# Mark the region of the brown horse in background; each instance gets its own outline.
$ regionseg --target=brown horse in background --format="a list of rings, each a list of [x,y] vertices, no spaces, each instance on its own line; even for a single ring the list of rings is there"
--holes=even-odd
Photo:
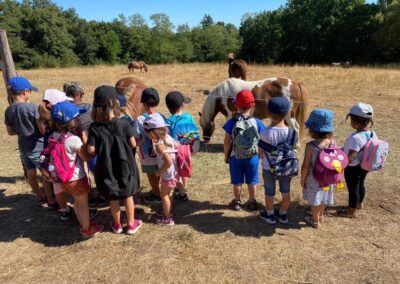
[[[229,53],[228,56],[228,61],[229,65],[228,70],[229,78],[233,78],[232,77],[236,78],[240,78],[243,80],[247,80],[247,64],[244,60],[240,59],[236,60],[235,58],[235,54],[233,53]]]
[[[143,70],[146,72],[148,72],[148,68],[144,61],[132,61],[128,63],[128,67],[129,73],[134,73],[134,69],[139,69],[142,74]]]
[[[135,119],[139,116],[143,114],[145,110],[141,101],[141,97],[143,90],[148,87],[139,79],[135,77],[126,77],[116,81],[115,88],[118,93],[127,97],[127,104],[126,109],[129,113],[132,118]]]

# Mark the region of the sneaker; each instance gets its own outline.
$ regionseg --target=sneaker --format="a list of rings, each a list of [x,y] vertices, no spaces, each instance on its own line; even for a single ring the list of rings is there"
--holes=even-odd
[[[259,214],[259,218],[263,220],[269,224],[271,225],[275,225],[276,223],[275,217],[274,214],[268,215],[268,214],[265,210]]]
[[[120,224],[115,224],[113,221],[110,225],[112,229],[112,231],[116,234],[121,234],[123,232],[123,228],[121,224],[119,223]]]
[[[172,217],[168,218],[164,216],[160,218],[155,222],[159,225],[166,226],[172,226],[174,225],[174,221]]]
[[[91,220],[95,218],[98,214],[98,210],[94,208],[89,208],[89,219]]]
[[[152,204],[157,204],[161,203],[161,201],[160,197],[157,196],[153,194],[151,194],[149,195],[144,197],[144,201],[147,203]]]
[[[128,235],[132,235],[136,233],[142,225],[143,224],[141,220],[135,219],[133,224],[129,224],[126,226],[127,230],[126,232]]]
[[[163,208],[159,208],[161,209],[157,209],[155,213],[155,215],[159,218],[163,217],[164,215],[165,217]],[[172,209],[171,208],[170,216],[173,217],[174,213]]]
[[[278,219],[281,224],[287,224],[288,222],[288,218],[287,214],[283,214],[279,213],[279,217]]]
[[[256,200],[250,201],[251,200],[247,201],[245,205],[245,209],[248,211],[257,211],[257,202]]]
[[[81,228],[81,232],[82,238],[87,239],[92,237],[96,235],[104,230],[104,227],[101,225],[95,223],[90,225],[89,229],[85,230],[82,230]]]
[[[187,191],[182,195],[179,190],[180,189],[175,188],[173,195],[174,199],[182,201],[187,201],[189,200],[188,196]]]
[[[68,212],[61,210],[57,211],[59,212],[59,218],[61,221],[65,221],[69,220],[72,214],[73,214],[73,210],[69,205],[68,208],[69,206],[69,210]]]
[[[235,209],[236,211],[241,210],[242,204],[241,206],[241,202],[242,201],[238,200],[233,199],[230,204],[230,205],[234,211]]]

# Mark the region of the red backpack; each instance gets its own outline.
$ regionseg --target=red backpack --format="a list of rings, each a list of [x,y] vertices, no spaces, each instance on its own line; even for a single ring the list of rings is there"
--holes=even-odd
[[[190,145],[183,145],[177,142],[176,146],[177,152],[177,156],[178,172],[181,177],[191,177],[192,175],[191,160],[191,149]]]

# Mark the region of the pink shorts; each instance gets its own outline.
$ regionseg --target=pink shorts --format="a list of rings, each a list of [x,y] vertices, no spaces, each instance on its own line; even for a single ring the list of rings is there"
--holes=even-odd
[[[57,195],[63,192],[62,186],[61,183],[55,183],[51,184],[53,185],[53,190],[55,195]]]
[[[172,189],[176,188],[178,182],[180,178],[179,176],[177,177],[176,177],[172,179],[165,180],[161,180],[161,185],[163,185],[169,188],[173,188]]]

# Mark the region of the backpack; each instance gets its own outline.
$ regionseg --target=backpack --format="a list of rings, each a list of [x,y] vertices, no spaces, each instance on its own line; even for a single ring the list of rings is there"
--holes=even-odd
[[[255,120],[251,116],[247,117],[239,116],[236,121],[235,125],[232,132],[233,138],[233,149],[235,158],[240,159],[247,159],[252,157],[258,154],[258,142],[260,138]]]
[[[95,177],[96,185],[100,192],[107,198],[111,200],[117,200],[124,199],[133,195],[139,189],[138,172],[137,166],[134,160],[133,153],[125,137],[122,137],[116,134],[116,128],[121,121],[116,119],[111,122],[110,129],[107,129],[105,125],[97,125],[96,127],[92,127],[92,131],[96,134],[100,141],[98,147],[96,143],[97,158],[95,170]]]
[[[267,159],[270,166],[270,170],[273,177],[277,180],[284,178],[290,178],[298,175],[299,165],[299,161],[296,152],[294,148],[296,141],[296,133],[293,128],[289,128],[288,136],[286,141],[282,142],[275,146],[272,145],[260,140],[258,145],[266,152],[268,152],[264,154]],[[269,153],[270,155],[266,154]]]
[[[374,132],[371,132],[369,139],[364,147],[359,151],[364,150],[364,151],[361,163],[361,168],[367,171],[377,171],[383,169],[385,162],[387,158],[389,149],[389,145],[387,141],[380,140],[376,137],[374,137]]]
[[[313,169],[313,175],[315,179],[324,190],[329,190],[331,185],[335,185],[339,189],[343,189],[344,185],[341,180],[342,180],[342,174],[344,170],[348,164],[348,158],[345,152],[336,146],[336,142],[333,140],[328,147],[320,149],[316,144],[312,143],[314,147],[318,150],[318,155],[315,162]]]
[[[191,177],[192,175],[191,160],[191,149],[190,145],[184,145],[177,143],[176,147],[177,151],[177,156],[178,172],[181,177]]]
[[[75,164],[71,166],[67,155],[65,149],[64,144],[65,140],[73,135],[70,133],[62,133],[58,139],[54,139],[52,135],[48,138],[47,144],[43,150],[40,156],[40,169],[42,173],[47,180],[52,183],[65,183],[69,181],[72,177],[75,169]]]
[[[197,127],[194,122],[192,117],[185,116],[181,114],[175,121],[171,122],[170,118],[166,120],[169,125],[170,123],[169,130],[170,134],[172,138],[178,142],[183,145],[190,145],[190,149],[192,154],[197,153],[199,147],[193,146],[200,140],[199,133]]]

